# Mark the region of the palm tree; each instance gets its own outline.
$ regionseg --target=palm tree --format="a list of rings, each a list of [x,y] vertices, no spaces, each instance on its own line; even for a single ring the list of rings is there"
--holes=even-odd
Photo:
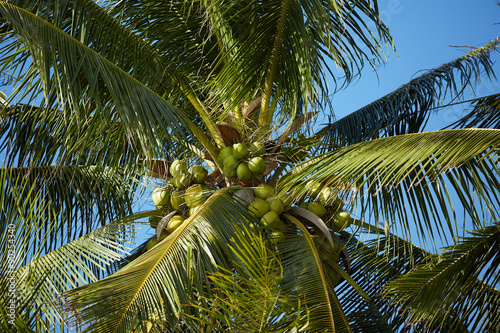
[[[1,329],[26,332],[64,330],[107,332],[325,332],[496,331],[500,325],[499,262],[499,94],[463,101],[464,89],[479,84],[483,76],[494,78],[489,54],[498,47],[498,38],[458,59],[427,72],[384,97],[342,119],[312,126],[321,113],[329,117],[327,81],[335,77],[335,90],[348,86],[365,65],[375,66],[383,60],[383,48],[392,46],[391,36],[378,15],[377,1],[266,0],[76,1],[1,1],[1,71],[16,79],[16,90],[2,101],[0,124],[2,160],[0,205],[2,254],[1,267]],[[424,133],[430,114],[444,107],[447,99],[460,102],[468,112],[448,129]],[[153,187],[156,210],[136,204]],[[151,226],[148,239],[134,243],[138,229]],[[463,214],[457,214],[456,205],[463,206]]]

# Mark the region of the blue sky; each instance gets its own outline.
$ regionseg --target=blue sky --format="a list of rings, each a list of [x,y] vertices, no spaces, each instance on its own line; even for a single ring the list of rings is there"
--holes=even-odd
[[[382,19],[390,29],[397,51],[397,56],[393,51],[389,51],[387,63],[374,72],[372,68],[367,67],[363,70],[362,75],[358,82],[352,84],[344,90],[335,94],[332,100],[334,109],[337,117],[342,117],[362,107],[396,89],[423,70],[432,69],[466,54],[469,46],[476,47],[481,46],[500,35],[500,15],[500,7],[492,0],[379,0],[379,8]],[[498,84],[486,84],[475,92],[479,95],[488,95],[498,90]],[[453,118],[453,110],[447,110],[435,121],[447,121]],[[492,55],[493,60],[500,60],[498,52]],[[499,73],[500,67],[496,66]]]

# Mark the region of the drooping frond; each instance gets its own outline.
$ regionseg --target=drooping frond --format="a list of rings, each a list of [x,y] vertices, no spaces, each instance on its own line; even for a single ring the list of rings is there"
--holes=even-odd
[[[490,78],[494,77],[491,61],[489,57],[490,53],[498,48],[500,37],[480,48],[476,49],[464,56],[425,73],[387,95],[364,107],[324,127],[319,133],[325,136],[324,150],[331,146],[351,144],[371,139],[402,134],[416,133],[423,130],[431,113],[435,107],[441,105],[447,96],[454,100],[460,98],[467,87],[478,84],[483,74]]]
[[[39,249],[34,255],[29,257],[30,261],[23,266],[22,261],[27,257],[25,253],[20,255],[23,250],[29,251],[33,246],[26,235],[32,234],[35,227],[27,223],[12,224],[15,236],[13,244],[15,251],[18,255],[15,270],[9,267],[10,262],[7,251],[2,252],[0,294],[7,295],[9,291],[9,278],[15,278],[16,311],[23,315],[32,315],[40,309],[40,316],[51,325],[62,325],[64,313],[59,312],[57,295],[72,288],[78,287],[98,280],[104,273],[107,265],[121,258],[124,253],[129,249],[135,228],[131,221],[135,219],[144,217],[143,213],[123,219],[112,222],[94,231],[88,233],[47,253]],[[7,230],[2,235],[0,244],[11,244],[11,233]],[[3,296],[2,300],[11,299]],[[7,302],[1,305],[8,306]]]
[[[391,228],[391,232],[399,234],[397,230],[409,236],[416,233],[421,240],[429,240],[447,235],[456,235],[462,230],[451,202],[449,188],[453,188],[475,226],[480,226],[486,214],[498,220],[498,208],[500,204],[498,175],[499,171],[497,165],[500,131],[488,129],[470,129],[468,130],[451,130],[405,135],[378,139],[353,145],[316,157],[293,170],[290,176],[282,182],[284,188],[288,188],[306,177],[335,187],[340,191],[346,185],[355,190],[350,194],[360,201],[353,200],[353,212],[363,217],[365,213],[371,215],[373,225]],[[444,180],[449,181],[448,186]]]
[[[231,258],[231,252],[227,249],[228,244],[237,245],[234,237],[236,225],[245,225],[250,216],[244,207],[235,201],[226,190],[219,190],[193,215],[171,234],[148,252],[107,278],[80,288],[73,289],[65,294],[65,309],[71,313],[73,324],[85,326],[85,331],[100,332],[129,332],[137,325],[139,318],[164,325],[170,329],[181,324],[181,312],[190,315],[196,315],[187,306],[197,300],[197,296],[209,296],[206,273],[217,271],[217,266],[228,267],[223,253]],[[95,318],[102,318],[97,322]]]
[[[471,103],[472,109],[465,114],[456,122],[448,126],[448,128],[491,128],[500,129],[500,93],[488,96],[474,99]]]
[[[395,304],[381,294],[381,289],[386,283],[407,273],[420,264],[429,263],[432,259],[432,254],[393,234],[387,234],[382,230],[377,230],[383,235],[366,241],[361,241],[346,233],[346,247],[351,256],[351,276],[370,297],[374,301],[368,304],[363,297],[345,281],[336,288],[336,292],[341,295],[340,301],[353,330],[357,332],[389,333],[398,332],[423,332],[426,328],[425,324],[419,323],[410,324],[404,306],[400,304]],[[435,325],[429,325],[430,331],[441,329],[445,331],[450,329],[452,325],[446,319],[441,326]],[[466,325],[459,325],[461,332],[467,332]]]
[[[390,298],[393,303],[401,307],[408,316],[409,323],[439,326],[448,321],[452,323],[451,331],[459,331],[461,324],[475,332],[494,332],[499,325],[500,293],[495,287],[500,281],[499,269],[500,265],[500,226],[497,222],[490,226],[476,230],[468,237],[464,237],[454,246],[446,248],[442,254],[430,262],[421,264],[403,276],[392,281],[384,287],[382,295]]]
[[[61,314],[55,309],[55,295],[72,287],[81,285],[98,279],[105,274],[105,266],[118,259],[125,250],[133,231],[129,220],[108,223],[112,217],[129,212],[128,193],[131,187],[123,184],[123,179],[104,168],[75,168],[39,167],[30,169],[0,169],[0,179],[3,186],[0,195],[0,214],[2,222],[0,229],[0,243],[5,250],[0,254],[0,290],[2,306],[8,306],[7,301],[13,297],[6,297],[10,293],[15,294],[17,315],[26,320],[36,314],[36,319],[53,325],[62,322]],[[111,198],[112,190],[123,191],[123,197]],[[15,289],[11,290],[12,278],[15,282]],[[85,223],[79,223],[77,219],[83,219]]]
[[[304,298],[303,305],[307,308],[309,316],[309,324],[306,329],[315,332],[352,332],[346,320],[343,310],[338,302],[337,296],[333,289],[333,282],[327,275],[325,269],[326,265],[322,262],[317,250],[315,243],[306,227],[298,220],[294,216],[286,215],[287,219],[292,222],[295,227],[293,232],[285,233],[286,239],[283,243],[278,245],[281,261],[284,271],[282,288],[286,294],[292,295],[300,299]]]
[[[130,214],[132,210],[132,202],[135,189],[134,180],[129,178],[119,168],[103,167],[69,166],[46,166],[44,167],[18,168],[8,168],[0,169],[0,177],[3,181],[1,208],[2,220],[8,223],[30,223],[30,248],[26,249],[26,262],[31,261],[31,256],[38,251],[45,251],[49,252],[63,244],[78,238],[87,233],[116,219]],[[7,225],[1,225],[0,230],[4,231]]]
[[[123,131],[122,140],[126,140],[133,150],[145,156],[157,156],[162,153],[164,141],[173,146],[171,136],[187,140],[194,129],[190,120],[181,112],[120,68],[101,55],[46,21],[24,10],[6,3],[0,3],[0,11],[29,51],[34,65],[32,71],[36,70],[39,75],[39,82],[43,84],[45,99],[45,108],[50,111],[52,106],[57,105],[59,110],[57,128],[70,128],[67,133],[79,133],[80,126],[86,124],[89,119],[96,118],[101,125],[95,132],[105,136],[107,130],[117,127]],[[83,154],[87,147],[84,142],[93,138],[85,136],[76,140],[74,150]],[[113,161],[115,164],[122,163],[121,155],[117,155]],[[75,140],[74,136],[68,139]]]

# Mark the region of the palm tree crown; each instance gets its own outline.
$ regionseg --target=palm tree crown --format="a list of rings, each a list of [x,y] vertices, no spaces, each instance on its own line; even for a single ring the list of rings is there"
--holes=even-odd
[[[375,66],[384,60],[383,49],[394,47],[388,29],[379,17],[377,1],[270,0],[70,1],[0,1],[1,32],[0,69],[16,81],[13,95],[3,96],[0,114],[0,150],[2,157],[0,204],[2,246],[14,250],[1,252],[1,328],[7,331],[158,332],[494,332],[500,327],[499,305],[500,178],[498,165],[500,142],[498,94],[474,99],[461,119],[446,129],[425,133],[428,118],[447,96],[460,100],[466,87],[478,85],[483,77],[494,78],[490,54],[498,48],[498,38],[460,58],[422,74],[391,93],[341,119],[319,127],[312,124],[329,102],[328,80],[335,77],[333,92],[348,86],[364,66]],[[155,209],[138,209],[137,199],[151,193]],[[133,243],[139,227],[152,231],[142,244]],[[464,216],[457,216],[456,205],[463,206]],[[439,254],[436,249],[438,243],[445,245]]]

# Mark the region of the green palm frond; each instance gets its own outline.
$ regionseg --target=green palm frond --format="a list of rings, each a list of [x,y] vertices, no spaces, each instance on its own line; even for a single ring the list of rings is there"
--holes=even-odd
[[[218,271],[217,265],[228,268],[225,255],[231,256],[227,243],[234,244],[235,225],[245,225],[250,216],[246,210],[230,196],[227,190],[219,190],[196,213],[183,223],[183,225],[152,249],[114,274],[104,279],[80,288],[73,289],[65,294],[65,308],[72,316],[73,323],[85,327],[87,331],[100,332],[128,332],[137,324],[138,316],[145,320],[160,323],[172,328],[179,324],[181,311],[191,315],[196,315],[185,308],[200,296],[207,296],[207,273]],[[96,315],[104,320],[95,322]]]
[[[35,14],[42,19],[50,23],[62,31],[98,53],[145,85],[158,93],[164,93],[167,87],[166,82],[172,82],[171,72],[166,72],[159,55],[156,50],[138,36],[125,28],[102,7],[93,1],[87,0],[72,2],[65,0],[46,1],[37,0],[31,1],[16,2],[17,6]],[[22,66],[27,64],[15,63],[15,59],[11,59],[6,63],[11,71],[18,72],[17,66]],[[14,37],[7,33],[3,38],[9,41]],[[168,89],[176,87],[170,83]]]
[[[472,110],[469,111],[454,123],[448,126],[448,128],[471,128],[475,127],[480,128],[493,128],[500,129],[500,94],[496,94],[488,96],[474,99],[471,102]]]
[[[118,259],[128,250],[126,246],[134,232],[130,219],[108,223],[112,217],[123,215],[130,211],[130,185],[117,170],[110,168],[84,167],[36,167],[32,168],[9,168],[0,169],[0,180],[3,185],[3,190],[0,194],[0,215],[3,223],[0,227],[0,245],[10,251],[2,251],[0,255],[0,292],[2,296],[2,307],[9,298],[9,278],[15,278],[16,312],[26,320],[38,313],[36,322],[41,321],[49,326],[62,324],[61,313],[55,309],[55,295],[72,287],[79,286],[97,280],[105,275],[105,267]]]
[[[63,321],[63,315],[58,311],[56,295],[73,288],[97,281],[104,274],[106,266],[122,257],[132,244],[130,239],[134,237],[135,225],[131,223],[133,220],[145,217],[145,214],[137,214],[108,224],[84,235],[47,253],[41,250],[29,258],[30,262],[22,266],[20,261],[13,273],[16,283],[16,296],[18,302],[23,303],[25,307],[17,306],[17,312],[36,309],[41,309],[41,315],[52,325],[60,325]],[[16,237],[14,245],[15,251],[19,253],[30,244],[23,243],[28,239],[25,235],[31,232],[32,226],[25,224],[15,226]],[[10,277],[9,260],[7,250],[1,256],[2,262],[1,269],[3,281],[0,285],[0,293],[5,296],[8,292],[9,284],[3,283]],[[8,244],[9,232],[2,235],[1,244]]]
[[[84,123],[88,117],[96,117],[104,125],[112,128],[116,125],[123,130],[124,137],[135,150],[146,156],[157,156],[162,154],[164,141],[172,145],[171,136],[187,140],[195,129],[189,119],[181,112],[110,61],[42,19],[24,10],[3,2],[0,5],[0,11],[29,50],[44,87],[47,104],[50,105],[60,98],[59,103],[61,110],[59,126],[72,127],[69,133],[78,133],[79,123]],[[74,149],[82,153],[86,148],[84,144],[78,147],[78,143],[90,139],[86,136],[84,140],[77,141]],[[120,161],[121,156],[117,156],[116,164]],[[102,94],[107,95],[103,99]],[[30,42],[34,40],[38,43]]]
[[[500,225],[496,223],[490,226],[471,232],[471,236],[461,238],[457,245],[446,248],[443,253],[430,262],[418,266],[405,275],[390,282],[383,288],[383,295],[390,298],[396,304],[401,306],[408,315],[409,322],[439,325],[448,320],[452,322],[452,330],[457,330],[457,325],[464,325],[474,331],[489,332],[495,330],[499,323],[498,313],[500,309],[500,292],[495,287],[500,281],[499,269],[500,265]]]
[[[489,57],[490,53],[497,49],[500,41],[500,37],[485,45],[472,51],[466,55],[427,72],[385,96],[350,114],[328,125],[318,132],[325,137],[326,142],[324,148],[340,145],[352,144],[371,139],[395,135],[415,133],[423,130],[432,111],[438,106],[442,104],[444,99],[448,96],[454,99],[460,98],[467,87],[480,84],[481,76],[485,75],[492,80],[494,76],[491,61]]]
[[[209,85],[211,93],[215,93],[217,105],[224,101],[236,102],[248,98],[263,96],[259,123],[268,127],[273,117],[272,105],[281,105],[280,110],[281,114],[293,119],[295,114],[305,112],[307,106],[318,102],[326,93],[326,75],[322,67],[328,68],[327,59],[332,60],[345,75],[346,82],[351,81],[355,71],[362,67],[364,62],[381,60],[381,44],[392,42],[387,29],[379,19],[376,7],[372,1],[358,1],[354,4],[349,2],[316,0],[303,2],[292,0],[271,0],[264,3],[256,1],[228,1],[214,0],[209,3],[214,6],[228,8],[222,15],[222,19],[232,27],[233,52],[220,63],[220,68]],[[374,35],[367,27],[369,22],[376,24]],[[360,38],[361,44],[353,43],[354,38]],[[303,104],[302,109],[297,109],[297,104]],[[362,51],[366,47],[369,54]],[[217,31],[217,26],[210,27]]]
[[[404,317],[398,316],[400,308],[396,306],[388,306],[388,302],[379,296],[381,286],[395,276],[403,274],[420,262],[425,261],[428,253],[399,238],[389,234],[388,237],[383,236],[374,240],[362,242],[353,237],[346,239],[346,247],[352,258],[351,267],[351,276],[368,295],[374,303],[369,303],[353,288],[345,281],[338,285],[335,291],[340,295],[344,295],[339,299],[354,332],[398,332],[405,324]]]
[[[175,72],[178,78],[183,77],[194,84],[198,81],[204,81],[210,76],[219,55],[217,43],[217,38],[211,38],[213,33],[210,29],[208,22],[212,18],[209,11],[223,10],[224,7],[216,8],[209,8],[209,2],[200,0],[194,1],[189,1],[178,0],[166,2],[160,1],[140,0],[142,1],[114,1],[104,4],[105,8],[120,24],[143,40],[149,45],[154,45],[154,49],[161,55],[161,61],[166,69],[165,76]],[[195,84],[196,90],[201,88]]]
[[[29,250],[30,255],[39,250],[50,251],[65,243],[75,239],[115,219],[131,214],[133,197],[137,186],[133,178],[128,177],[122,169],[109,167],[65,166],[45,166],[41,167],[17,168],[6,168],[0,169],[0,178],[5,182],[1,194],[1,207],[2,220],[8,223],[19,224],[30,223],[30,244],[34,247]],[[4,231],[7,226],[3,225],[0,230]],[[29,255],[24,258],[28,261],[31,259]]]
[[[458,224],[451,202],[449,190],[444,180],[449,180],[476,226],[481,225],[482,215],[487,214],[498,220],[497,209],[500,203],[498,175],[499,171],[497,167],[500,131],[489,129],[464,129],[412,134],[378,139],[353,145],[316,157],[293,170],[291,175],[282,181],[285,191],[305,177],[336,187],[340,191],[345,186],[352,190],[351,194],[361,201],[353,201],[353,205],[360,205],[360,210],[355,212],[363,217],[365,213],[370,213],[375,225],[383,224],[383,228],[389,228],[395,233],[402,225],[402,232],[410,237],[412,233],[410,223],[415,224],[417,236],[423,240],[457,234],[462,228]],[[468,202],[471,197],[474,201]]]
[[[236,234],[241,248],[232,248],[233,253],[238,257],[238,261],[233,261],[232,265],[235,269],[229,270],[220,267],[220,271],[210,276],[210,281],[222,295],[214,299],[207,299],[209,306],[200,310],[209,314],[209,316],[198,316],[191,318],[196,321],[200,321],[207,327],[213,327],[219,332],[299,332],[306,331],[309,320],[307,308],[301,308],[301,302],[293,299],[282,291],[280,287],[283,275],[283,267],[279,264],[279,259],[268,247],[268,243],[262,235],[245,232]],[[199,308],[194,303],[194,307]]]
[[[46,166],[56,164],[105,165],[114,165],[123,161],[135,161],[136,155],[133,147],[127,142],[125,130],[120,123],[106,124],[102,116],[96,114],[88,118],[84,124],[72,124],[61,119],[63,113],[57,110],[27,105],[5,107],[0,113],[4,118],[4,123],[0,125],[0,133],[2,140],[0,147],[0,151],[5,157],[6,166]],[[104,152],[103,147],[113,146],[113,150]],[[121,158],[119,162],[117,156]]]
[[[287,294],[305,298],[303,305],[308,309],[309,315],[309,322],[308,330],[315,332],[351,332],[343,311],[338,302],[337,296],[333,288],[333,281],[328,276],[325,271],[326,267],[319,256],[316,246],[307,228],[298,220],[294,216],[286,215],[287,219],[297,228],[292,232],[286,233],[286,240],[282,244],[278,246],[282,265],[284,270],[284,274],[282,288]]]
[[[393,234],[388,234],[383,230],[374,231],[380,234],[377,238],[361,241],[346,233],[345,237],[346,247],[352,257],[351,270],[351,276],[369,296],[373,302],[368,302],[353,288],[345,281],[337,286],[336,291],[339,295],[343,295],[340,301],[352,328],[356,332],[420,332],[451,331],[453,325],[449,320],[445,320],[439,325],[432,325],[427,326],[423,323],[410,323],[403,304],[395,304],[381,294],[382,287],[390,281],[399,277],[409,272],[418,265],[431,262],[434,255]],[[458,326],[460,332],[468,332],[467,325],[456,322],[455,330]],[[369,228],[373,232],[373,227]]]

